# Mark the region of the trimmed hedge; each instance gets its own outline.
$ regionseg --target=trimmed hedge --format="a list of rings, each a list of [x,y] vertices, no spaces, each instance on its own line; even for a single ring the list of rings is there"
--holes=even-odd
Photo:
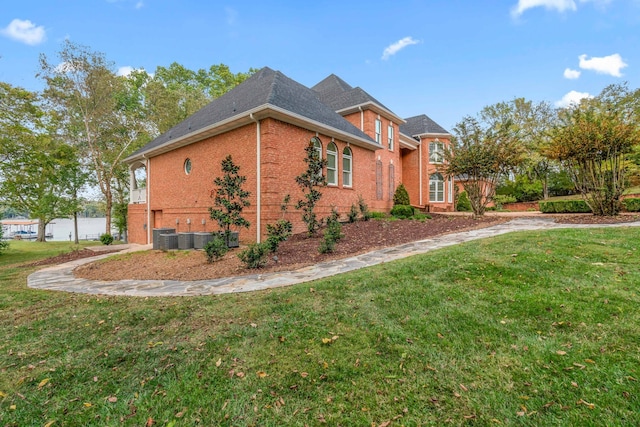
[[[627,198],[622,200],[623,206],[626,211],[631,212],[640,212],[640,198]]]
[[[556,201],[539,201],[539,208],[542,213],[591,213],[592,211],[588,204],[583,200],[560,200]]]

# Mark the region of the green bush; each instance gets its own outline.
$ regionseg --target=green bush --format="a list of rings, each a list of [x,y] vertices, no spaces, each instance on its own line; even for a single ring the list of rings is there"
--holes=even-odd
[[[407,191],[404,185],[401,183],[396,189],[395,193],[393,197],[393,202],[394,206],[401,205],[410,205],[410,199]]]
[[[107,233],[103,233],[99,238],[103,245],[110,245],[113,243],[114,239],[112,235]]]
[[[406,205],[395,205],[391,210],[391,215],[397,218],[404,219],[412,217],[414,214],[414,209],[412,206]]]
[[[323,239],[320,244],[319,251],[321,253],[326,253],[333,252],[335,248],[335,244],[345,235],[342,232],[342,226],[338,220],[339,216],[337,211],[334,208],[331,215],[327,220],[327,226],[323,234]]]
[[[208,242],[203,248],[206,254],[208,263],[212,263],[217,260],[221,258],[227,253],[229,249],[225,240],[223,236],[215,232],[213,239]]]
[[[640,198],[627,198],[622,201],[625,210],[629,212],[640,212]]]
[[[287,240],[291,236],[292,232],[292,223],[288,220],[284,219],[280,219],[273,225],[267,223],[267,236],[266,243],[271,253],[275,253],[279,246],[279,244]]]
[[[500,210],[502,209],[504,204],[509,203],[513,203],[517,202],[517,201],[516,197],[509,195],[495,195],[494,197],[494,201],[496,208],[496,209]]]
[[[371,212],[369,211],[368,206],[361,195],[359,195],[358,203],[362,221],[367,221],[373,217]]]
[[[383,219],[387,218],[388,215],[386,213],[382,212],[378,212],[374,211],[375,212],[370,212],[370,218],[375,219]]]
[[[472,210],[471,204],[466,191],[462,191],[459,195],[458,200],[456,206],[456,211],[464,212],[468,212]]]
[[[592,212],[590,208],[587,203],[583,200],[556,200],[552,201],[540,201],[539,204],[540,211],[543,213],[590,213]]]
[[[413,215],[411,219],[416,220],[422,222],[426,221],[424,220],[432,219],[432,216],[428,214],[420,212],[418,212]]]
[[[2,254],[9,246],[9,242],[3,240],[3,231],[1,225],[0,227],[0,254]]]
[[[269,251],[269,245],[265,242],[261,243],[253,243],[248,246],[245,250],[241,251],[238,255],[239,259],[244,263],[247,268],[251,269],[255,269],[260,268],[266,265],[267,259],[266,257]]]
[[[357,218],[359,214],[358,207],[357,208],[355,204],[352,204],[350,210],[348,214],[348,221],[349,223],[353,223],[357,221]]]

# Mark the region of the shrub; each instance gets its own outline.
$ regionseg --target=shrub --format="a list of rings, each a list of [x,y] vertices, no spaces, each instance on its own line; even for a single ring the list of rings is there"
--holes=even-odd
[[[359,213],[358,208],[354,205],[356,204],[352,204],[350,210],[348,214],[348,221],[349,223],[353,223],[357,221],[357,218]]]
[[[338,220],[339,216],[337,211],[333,208],[331,216],[327,218],[327,226],[323,234],[323,239],[320,244],[319,251],[321,253],[326,253],[333,252],[335,248],[335,244],[345,235],[342,232],[342,226]]]
[[[414,214],[414,209],[412,206],[406,205],[396,205],[392,208],[391,213],[391,215],[397,218],[404,219],[412,217]]]
[[[418,212],[413,215],[411,219],[416,220],[422,222],[426,221],[424,220],[432,219],[432,216],[428,214],[420,212]]]
[[[269,251],[269,245],[265,242],[261,243],[253,243],[248,246],[245,250],[241,251],[238,255],[239,259],[244,263],[247,268],[251,269],[255,269],[263,267],[267,261],[266,257]]]
[[[465,212],[471,211],[472,209],[470,201],[466,192],[467,191],[462,191],[459,195],[458,200],[456,206],[456,211]]]
[[[383,212],[377,212],[373,211],[375,212],[370,212],[370,218],[375,219],[383,219],[387,218],[387,214]]]
[[[313,236],[320,225],[315,212],[315,208],[323,194],[319,189],[327,185],[323,170],[327,163],[326,159],[322,159],[316,148],[315,144],[320,144],[320,140],[316,137],[313,137],[305,149],[306,155],[304,161],[307,165],[307,169],[300,175],[295,178],[296,182],[304,195],[304,198],[299,200],[296,204],[296,209],[302,209],[302,220],[307,226],[308,236]]]
[[[496,208],[496,209],[500,210],[502,209],[504,204],[509,203],[514,203],[517,201],[516,197],[509,195],[495,195],[494,197],[494,201]]]
[[[228,251],[228,247],[226,242],[223,236],[217,233],[216,233],[212,239],[203,248],[206,254],[208,263],[212,263],[217,260],[223,257]]]
[[[372,213],[370,212],[366,203],[361,195],[359,195],[358,203],[362,221],[367,221],[372,218]]]
[[[99,238],[103,245],[110,245],[113,243],[114,239],[112,235],[107,233],[103,233]]]
[[[552,201],[540,201],[539,204],[540,211],[543,213],[590,213],[592,212],[590,208],[587,203],[583,200],[556,200]]]
[[[627,198],[622,201],[625,210],[629,212],[640,212],[640,198]]]
[[[393,197],[393,202],[394,206],[401,205],[410,205],[410,199],[407,191],[404,185],[401,183],[396,189],[395,193]]]
[[[284,219],[280,219],[273,225],[267,223],[267,236],[266,243],[271,253],[275,253],[279,246],[279,244],[287,240],[291,236],[292,232],[292,223],[288,220]]]

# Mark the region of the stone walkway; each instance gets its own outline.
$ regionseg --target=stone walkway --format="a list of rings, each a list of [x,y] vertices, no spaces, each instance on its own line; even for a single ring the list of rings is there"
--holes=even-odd
[[[530,217],[522,217],[500,224],[485,228],[449,234],[374,251],[360,255],[310,266],[293,271],[268,273],[197,281],[145,280],[96,281],[74,277],[73,270],[77,266],[113,255],[105,254],[78,260],[42,269],[29,275],[27,283],[30,288],[92,294],[136,296],[142,297],[165,296],[184,296],[207,295],[255,291],[292,285],[323,278],[423,253],[468,241],[501,235],[509,232],[558,228],[572,228],[640,226],[640,221],[628,223],[591,225],[587,224],[559,224],[554,222],[552,218]],[[150,249],[150,245],[145,246],[131,245],[128,249],[119,253]]]

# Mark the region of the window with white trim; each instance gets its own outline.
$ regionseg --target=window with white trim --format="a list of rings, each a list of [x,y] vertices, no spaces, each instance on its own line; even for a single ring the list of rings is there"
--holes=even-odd
[[[435,173],[429,176],[429,202],[444,202],[444,181],[443,176],[439,173]]]
[[[332,142],[328,144],[326,152],[327,168],[327,185],[338,185],[337,170],[337,149],[335,143]]]
[[[380,119],[376,119],[375,122],[375,141],[380,144],[381,144],[381,133],[382,123]]]
[[[453,203],[453,177],[449,177],[448,184],[448,201],[449,203]]]
[[[444,162],[444,143],[436,140],[429,143],[429,163],[435,163],[440,164]]]
[[[322,155],[322,145],[320,140],[318,137],[314,137],[311,139],[311,143],[316,151],[320,160],[323,158]],[[322,176],[322,171],[321,169],[318,175],[318,176]]]
[[[349,147],[345,147],[342,154],[343,172],[343,187],[352,187],[352,152]]]
[[[392,124],[391,123],[388,127],[388,149],[391,151],[395,150],[394,149],[394,129]]]

